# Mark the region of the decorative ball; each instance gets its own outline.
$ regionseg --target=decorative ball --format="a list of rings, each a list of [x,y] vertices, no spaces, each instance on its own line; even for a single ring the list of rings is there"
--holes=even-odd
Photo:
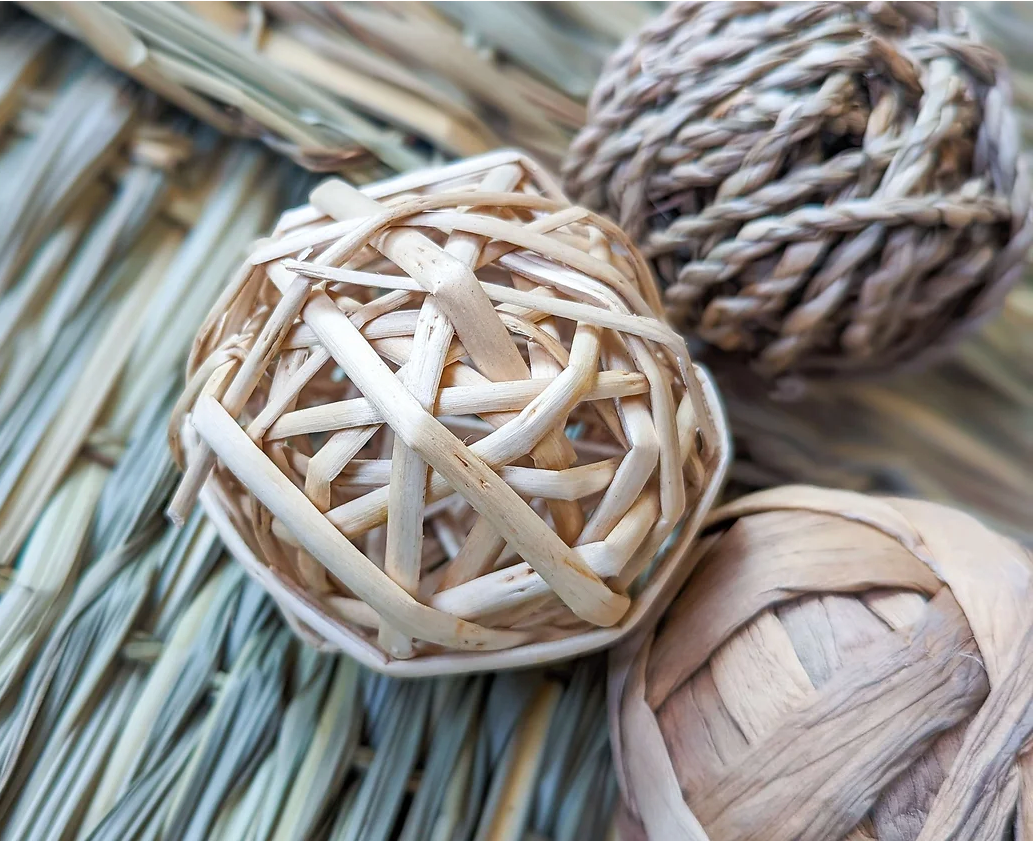
[[[196,336],[185,393],[172,424],[188,469],[170,512],[183,518],[204,484],[203,503],[234,554],[260,579],[298,632],[322,648],[344,651],[383,673],[417,675],[511,667],[566,658],[608,645],[634,626],[679,577],[688,546],[719,488],[729,452],[720,405],[706,374],[691,362],[683,339],[662,320],[661,304],[646,264],[616,225],[571,204],[535,163],[511,151],[402,176],[357,190],[336,179],[318,186],[307,205],[284,213],[272,237],[258,244]]]
[[[1032,557],[1027,551],[960,512],[927,502],[877,498],[804,486],[788,486],[750,495],[715,512],[697,545],[695,571],[656,627],[613,652],[609,682],[613,745],[625,805],[624,822],[629,839],[721,841],[822,841],[884,839],[1032,838]]]
[[[881,373],[936,356],[995,310],[1023,271],[1032,240],[1031,172],[1020,151],[1005,65],[999,55],[971,38],[960,7],[946,3],[690,3],[676,3],[621,47],[606,66],[589,105],[588,123],[574,141],[565,165],[568,193],[581,203],[615,218],[648,257],[663,286],[668,316],[678,328],[768,376]]]

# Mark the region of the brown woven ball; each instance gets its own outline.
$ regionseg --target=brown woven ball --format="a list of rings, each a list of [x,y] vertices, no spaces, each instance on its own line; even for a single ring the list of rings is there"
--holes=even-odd
[[[684,341],[662,319],[660,299],[645,263],[615,224],[570,204],[535,163],[514,152],[500,152],[402,176],[357,190],[338,179],[324,183],[310,195],[310,204],[284,213],[272,237],[258,244],[198,333],[188,371],[188,385],[173,421],[174,448],[185,455],[186,474],[171,509],[183,518],[207,480],[203,504],[233,552],[273,595],[296,631],[321,648],[348,652],[375,670],[414,675],[519,666],[566,658],[610,644],[628,631],[679,577],[684,552],[719,489],[728,451],[719,402],[706,375],[691,362]]]
[[[656,20],[628,40],[609,61],[591,98],[587,125],[573,143],[565,167],[568,192],[579,202],[614,217],[648,256],[664,288],[667,311],[674,325],[721,351],[734,354],[768,376],[883,372],[936,355],[997,308],[1021,272],[1032,241],[1031,176],[1019,150],[1005,67],[999,55],[971,39],[959,6],[939,3],[689,3],[674,3]]]
[[[742,498],[713,513],[697,546],[695,570],[656,628],[612,653],[609,701],[615,757],[626,806],[627,836],[655,841],[777,841],[1021,839],[1032,838],[1032,557],[1027,551],[960,512],[930,503],[789,485]]]

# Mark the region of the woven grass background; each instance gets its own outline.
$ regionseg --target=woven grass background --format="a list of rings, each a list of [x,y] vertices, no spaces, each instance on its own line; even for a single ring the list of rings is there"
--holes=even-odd
[[[291,637],[266,597],[223,552],[211,527],[197,514],[179,531],[161,517],[175,478],[165,431],[192,333],[247,243],[269,227],[278,210],[299,203],[315,179],[257,144],[231,140],[161,102],[52,29],[4,7],[0,24],[0,372],[0,838],[483,839],[593,839],[608,835],[614,794],[604,718],[601,660],[555,671],[407,683],[374,677],[345,659],[313,654]],[[829,391],[798,404],[727,394],[735,425],[753,445],[735,474],[743,486],[792,477],[845,487],[890,488],[964,506],[1031,541],[1031,281],[1014,293],[1006,313],[947,364],[924,376]],[[511,19],[473,16],[456,30],[478,59],[524,71],[534,108],[560,127],[554,150],[575,126],[599,56],[651,9],[626,3],[613,17],[586,3],[565,12],[580,49],[549,34],[558,12],[517,3]],[[273,148],[344,170],[360,181],[409,163],[358,145],[346,156],[325,155],[337,134],[313,147],[266,129],[260,112],[235,114],[235,132],[264,138]],[[523,141],[485,100],[393,53],[378,56],[361,80],[402,73],[463,104],[493,130],[486,143]],[[423,161],[463,152],[340,95],[339,106]],[[976,15],[1020,67],[1019,89],[1031,105],[1031,38],[1011,18],[1032,8],[990,6]],[[260,21],[298,36],[356,37],[356,29],[326,21],[285,23],[273,13]],[[531,58],[497,57],[490,24],[502,21]],[[299,124],[328,128],[312,111],[301,111]],[[254,73],[264,60],[252,56],[239,72]],[[560,113],[560,91],[575,109]]]
[[[649,2],[573,3],[278,3],[220,2],[191,4],[151,3],[22,4],[44,19],[87,43],[105,60],[230,135],[257,137],[311,169],[340,171],[356,180],[422,165],[446,156],[472,155],[506,145],[520,145],[547,163],[557,163],[585,116],[584,106],[604,59],[626,34],[650,19],[662,4]]]

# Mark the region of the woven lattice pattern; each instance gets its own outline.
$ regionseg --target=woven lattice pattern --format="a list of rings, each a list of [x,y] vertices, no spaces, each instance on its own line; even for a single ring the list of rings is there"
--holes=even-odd
[[[929,841],[962,838],[1032,838],[1032,561],[1030,553],[963,514],[937,505],[791,485],[749,496],[714,513],[712,531],[701,538],[700,564],[653,633],[612,661],[613,744],[627,804],[630,839],[713,841],[861,841],[890,838]]]
[[[936,354],[997,308],[1020,274],[1032,241],[1031,172],[1019,153],[1017,125],[1011,112],[1008,73],[999,55],[970,38],[959,6],[933,3],[783,3],[674,3],[663,15],[624,44],[606,66],[590,104],[588,124],[574,142],[566,165],[567,189],[576,200],[615,218],[648,255],[664,287],[671,322],[767,374],[883,371]]]
[[[660,320],[661,305],[646,265],[615,225],[570,204],[533,163],[508,152],[402,177],[359,191],[337,180],[316,188],[308,205],[284,214],[272,238],[259,244],[197,336],[184,399],[187,472],[172,511],[184,512],[214,466],[208,506],[235,549],[272,591],[296,629],[319,644],[349,651],[379,669],[404,660],[404,670],[445,671],[552,660],[609,643],[645,611],[672,575],[717,485],[725,445],[714,395],[677,334]],[[679,538],[668,553],[659,550],[675,530]]]

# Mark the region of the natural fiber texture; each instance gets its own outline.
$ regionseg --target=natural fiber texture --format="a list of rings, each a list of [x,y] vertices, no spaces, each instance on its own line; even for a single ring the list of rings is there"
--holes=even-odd
[[[656,628],[612,654],[609,696],[613,746],[627,811],[628,838],[724,841],[823,841],[881,839],[1026,839],[1032,837],[1032,555],[960,512],[928,503],[790,485],[743,498],[710,514],[711,529],[700,539],[695,572]]]
[[[258,244],[198,333],[174,430],[189,410],[187,470],[171,511],[184,518],[218,458],[209,510],[234,550],[271,591],[296,629],[317,644],[351,653],[375,669],[412,674],[524,665],[568,657],[609,644],[631,627],[679,574],[681,557],[718,489],[727,445],[716,398],[679,336],[660,320],[660,303],[646,266],[615,225],[570,205],[534,163],[514,153],[499,153],[357,189],[330,180],[312,192],[310,204],[284,214],[271,240]]]
[[[109,63],[225,133],[258,138],[310,169],[341,172],[360,182],[448,157],[475,154],[514,144],[556,164],[574,132],[584,123],[586,99],[603,62],[620,40],[650,18],[655,4],[643,2],[575,3],[346,3],[324,2],[89,3],[64,5],[25,2],[27,9],[87,44]]]
[[[156,385],[182,376],[182,358],[204,311],[245,247],[270,224],[269,209],[297,204],[309,187],[306,173],[277,163],[254,144],[226,143],[174,110],[157,123],[155,103],[117,73],[106,73],[71,43],[37,25],[26,31],[10,24],[17,8],[1,6],[0,193],[8,187],[6,261],[36,254],[0,295],[3,335],[3,528],[0,600],[4,683],[0,716],[0,838],[33,841],[70,837],[172,839],[190,832],[227,841],[310,839],[510,841],[517,838],[580,841],[607,837],[613,780],[603,732],[596,659],[569,669],[414,682],[373,676],[344,656],[317,654],[294,640],[267,598],[224,553],[200,510],[179,530],[160,517],[174,475],[163,431],[171,403]],[[1031,389],[1031,356],[1012,337],[1031,341],[1031,291],[1026,324],[989,324],[987,342],[967,344],[969,360],[995,346],[1003,352],[977,367],[946,369],[934,402],[911,406],[930,384],[913,379],[901,387],[904,413],[873,413],[873,438],[857,431],[857,401],[836,405],[829,422],[808,418],[822,432],[845,430],[835,442],[783,426],[786,454],[801,446],[820,468],[837,462],[842,482],[909,471],[910,486],[925,494],[934,486],[961,499],[983,488],[1013,510],[1023,506],[986,483],[1001,462],[984,458],[992,443],[1019,469],[1031,460],[1031,442],[1001,433],[1002,405],[985,403],[964,387],[969,375],[1006,387],[1014,377]],[[143,323],[126,367],[107,355],[130,335],[111,320],[129,284],[155,291],[156,312]],[[1031,80],[1031,4],[1029,26],[1012,25],[1004,3],[990,3],[991,15],[1025,45],[1024,81]],[[926,404],[932,406],[932,435],[883,437]],[[547,60],[563,65],[570,55],[545,39],[531,39]],[[140,171],[155,170],[164,184],[154,200]],[[155,237],[173,232],[176,247],[156,253]],[[594,4],[568,3],[559,8],[592,12]],[[768,404],[757,404],[756,415],[773,423]],[[114,394],[92,411],[113,377]],[[115,123],[114,134],[92,128]]]
[[[566,166],[568,190],[577,201],[612,215],[645,251],[663,284],[668,313],[676,325],[718,349],[738,356],[766,375],[881,372],[937,354],[997,309],[1020,272],[1032,240],[1031,176],[1020,155],[1006,68],[997,53],[971,39],[959,8],[949,4],[677,3],[622,46],[607,65],[590,102],[588,124],[574,142]]]

